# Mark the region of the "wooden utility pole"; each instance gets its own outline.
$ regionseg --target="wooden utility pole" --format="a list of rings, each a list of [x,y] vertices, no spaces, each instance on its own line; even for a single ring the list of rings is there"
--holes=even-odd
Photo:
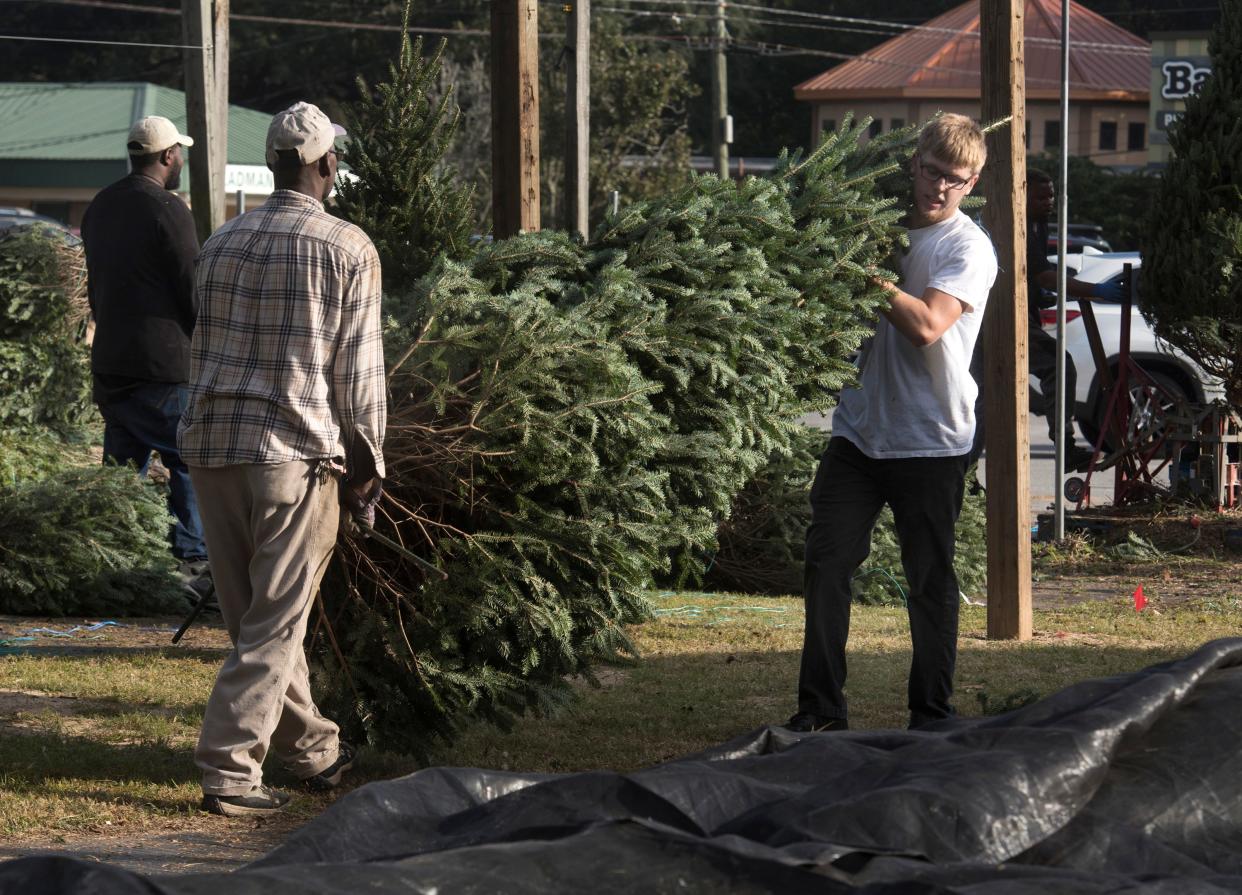
[[[1028,362],[1027,358],[1025,102],[1024,41],[1024,0],[981,0],[982,119],[985,123],[1011,117],[1010,124],[995,129],[988,137],[988,160],[983,173],[987,202],[983,215],[998,255],[1000,269],[987,306],[983,325],[987,477],[987,625],[989,639],[1029,639],[1032,635],[1029,499]]]
[[[716,172],[722,178],[728,177],[729,169],[729,153],[728,144],[732,141],[731,126],[728,116],[727,83],[727,68],[725,50],[727,39],[727,29],[725,15],[725,0],[716,0],[715,29],[715,38],[713,42],[713,60],[711,74],[712,134],[713,153]]]
[[[540,226],[538,46],[537,0],[491,0],[493,213],[494,234],[498,239],[511,236],[522,230],[538,230]]]
[[[182,20],[184,44],[203,47],[203,50],[185,50],[185,86],[188,134],[195,142],[189,152],[190,185],[192,209],[200,243],[225,221],[225,174],[227,159],[229,51],[229,0],[182,0]]]
[[[588,209],[589,203],[589,132],[590,64],[590,0],[572,0],[567,7],[566,31],[567,85],[566,112],[566,200],[565,229],[586,236],[589,231]]]

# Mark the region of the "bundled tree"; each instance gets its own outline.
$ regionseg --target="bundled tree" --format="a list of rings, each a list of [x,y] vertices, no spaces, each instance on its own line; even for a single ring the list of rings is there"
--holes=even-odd
[[[1223,379],[1228,399],[1235,406],[1242,405],[1242,126],[1242,3],[1234,0],[1222,3],[1220,22],[1211,39],[1212,72],[1198,94],[1188,99],[1185,114],[1169,131],[1173,154],[1146,219],[1142,272],[1143,311],[1158,335],[1196,359],[1205,369]]]
[[[0,239],[0,427],[48,428],[68,436],[94,415],[90,397],[89,356],[83,341],[88,313],[85,292],[85,266],[80,247],[65,244],[62,238],[37,226],[12,227]]]
[[[433,734],[447,735],[465,712],[503,722],[512,713],[553,703],[566,693],[566,675],[588,673],[591,662],[629,648],[621,625],[645,613],[642,590],[663,573],[697,574],[714,548],[714,532],[737,492],[774,451],[787,448],[797,414],[819,405],[853,373],[849,359],[884,294],[869,283],[900,236],[894,204],[875,189],[905,134],[859,145],[860,127],[831,136],[812,156],[786,155],[774,177],[734,183],[707,176],[604,222],[585,245],[560,233],[534,233],[491,244],[467,261],[446,260],[416,284],[387,279],[392,320],[386,343],[390,381],[390,419],[385,451],[389,472],[379,530],[447,573],[449,579],[427,578],[401,555],[366,541],[351,544],[339,587],[326,590],[326,623],[313,636],[312,650],[333,711],[387,746],[419,750]],[[363,154],[370,138],[403,145],[380,126],[358,120],[349,152]],[[433,180],[417,179],[418,190],[436,190]],[[415,196],[408,207],[434,200]]]
[[[826,433],[811,428],[794,433],[788,452],[776,451],[735,497],[728,517],[720,524],[717,536],[718,547],[706,574],[706,584],[720,590],[772,595],[799,594],[803,588],[803,550],[806,531],[811,519],[809,495],[819,457],[826,443]]]
[[[131,469],[93,465],[57,469],[44,477],[0,488],[0,613],[55,615],[109,614],[114,615],[162,614],[183,611],[187,603],[166,541],[169,519],[161,487],[140,482]]]

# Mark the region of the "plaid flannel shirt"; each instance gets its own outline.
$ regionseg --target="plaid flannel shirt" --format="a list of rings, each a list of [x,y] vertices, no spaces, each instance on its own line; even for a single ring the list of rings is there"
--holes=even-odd
[[[251,463],[264,464],[303,459],[336,459],[353,469],[371,459],[377,476],[383,476],[382,440],[386,422],[386,388],[380,322],[381,278],[378,254],[364,231],[327,213],[320,202],[294,191],[278,190],[259,208],[225,223],[204,245],[197,261],[196,284],[200,308],[191,343],[190,394],[178,431],[179,450],[186,464],[209,467]]]

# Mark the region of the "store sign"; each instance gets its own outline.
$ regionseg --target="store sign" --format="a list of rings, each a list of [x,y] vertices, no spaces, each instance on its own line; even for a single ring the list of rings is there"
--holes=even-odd
[[[1161,68],[1163,79],[1161,95],[1164,100],[1181,100],[1198,92],[1211,72],[1210,67],[1200,66],[1188,60],[1180,59],[1173,59],[1164,62]]]
[[[1158,110],[1156,114],[1155,126],[1158,131],[1167,131],[1169,127],[1179,119],[1185,113],[1177,110]]]
[[[225,192],[230,195],[237,192],[242,191],[250,195],[269,195],[275,190],[273,173],[266,166],[248,165],[231,165],[226,165],[225,178]]]

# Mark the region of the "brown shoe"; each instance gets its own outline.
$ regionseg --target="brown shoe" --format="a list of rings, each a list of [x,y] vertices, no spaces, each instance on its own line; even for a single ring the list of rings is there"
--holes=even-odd
[[[287,794],[263,785],[258,785],[245,794],[236,796],[225,796],[205,794],[201,804],[201,809],[210,813],[223,816],[248,816],[272,814],[283,810],[292,798]]]

